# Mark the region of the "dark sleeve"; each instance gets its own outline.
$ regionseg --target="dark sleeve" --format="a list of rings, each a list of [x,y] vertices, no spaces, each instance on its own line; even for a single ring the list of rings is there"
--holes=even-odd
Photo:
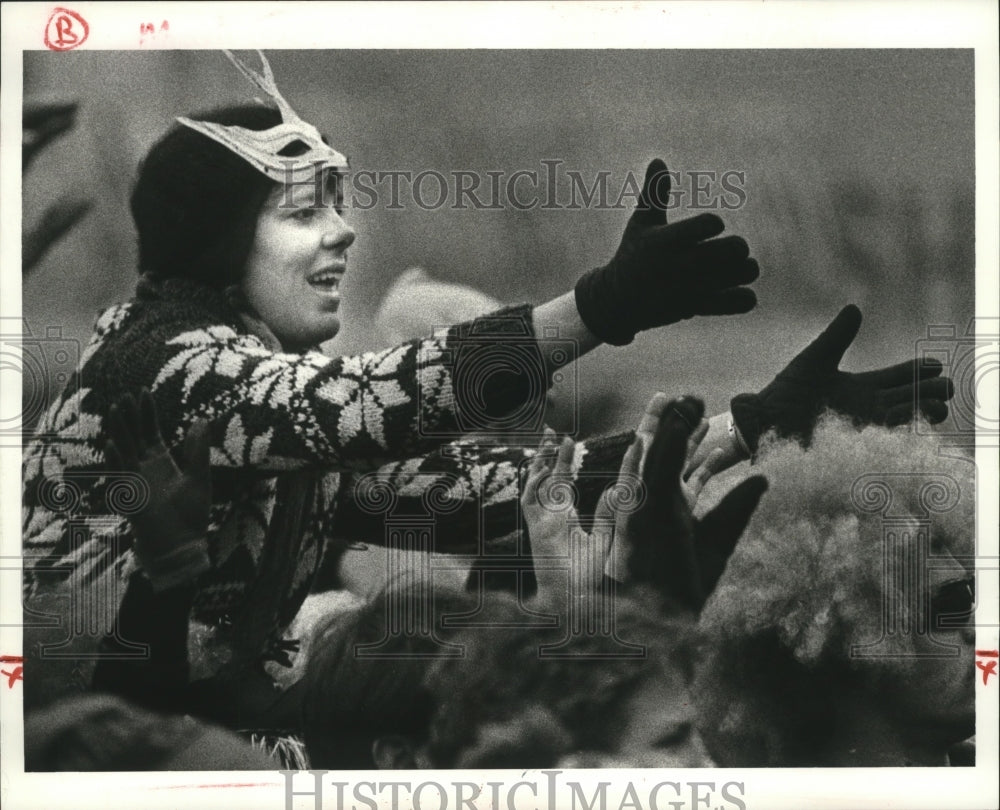
[[[396,522],[405,528],[422,519],[433,524],[433,550],[442,553],[489,554],[492,547],[520,530],[520,471],[534,455],[535,447],[478,446],[467,442],[454,442],[424,457],[389,464],[367,474],[346,476],[338,495],[334,525],[345,541],[386,544]],[[589,530],[602,491],[617,480],[621,459],[636,435],[632,430],[615,435],[578,442],[575,453],[573,473],[581,524]]]
[[[149,580],[140,574],[134,574],[130,579],[118,613],[115,629],[103,638],[99,646],[100,657],[97,663],[92,683],[94,690],[114,693],[152,709],[169,712],[184,712],[184,703],[188,686],[189,668],[187,649],[189,614],[196,589],[194,584],[185,584],[156,594]],[[147,645],[145,653],[136,649],[138,645]]]

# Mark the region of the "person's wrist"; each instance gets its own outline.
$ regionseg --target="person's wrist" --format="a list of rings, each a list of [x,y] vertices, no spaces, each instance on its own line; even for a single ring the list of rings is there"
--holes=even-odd
[[[730,400],[730,409],[729,424],[732,428],[731,435],[738,450],[749,458],[756,450],[764,428],[761,422],[760,396],[756,394],[739,394]]]
[[[588,331],[601,341],[610,345],[621,346],[631,343],[634,339],[636,330],[626,323],[627,319],[613,306],[615,297],[605,276],[611,269],[606,266],[597,268],[581,276],[574,288],[574,297],[577,311],[581,321]]]
[[[561,367],[577,360],[601,344],[601,340],[585,324],[580,314],[574,290],[569,290],[555,298],[531,308],[531,324],[535,340],[541,342],[549,341],[555,338],[561,343],[566,341],[572,344],[572,351],[542,352],[546,365],[546,371],[550,376]]]
[[[743,460],[747,460],[753,457],[753,453],[748,443],[737,425],[733,415],[729,413],[727,419],[727,432],[730,440],[731,450],[738,457]]]

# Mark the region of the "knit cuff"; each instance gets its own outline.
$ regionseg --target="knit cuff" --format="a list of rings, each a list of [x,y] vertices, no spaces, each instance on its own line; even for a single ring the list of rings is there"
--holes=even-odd
[[[457,423],[461,433],[502,432],[539,432],[544,415],[545,396],[551,384],[542,350],[532,323],[532,306],[519,304],[453,327],[449,330],[446,347],[451,373]]]

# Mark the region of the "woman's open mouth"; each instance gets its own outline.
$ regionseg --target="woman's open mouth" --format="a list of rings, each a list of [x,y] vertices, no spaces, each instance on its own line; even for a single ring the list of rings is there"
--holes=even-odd
[[[342,276],[342,272],[334,269],[325,269],[315,272],[307,277],[307,281],[314,291],[325,297],[334,297],[339,298],[339,284]]]

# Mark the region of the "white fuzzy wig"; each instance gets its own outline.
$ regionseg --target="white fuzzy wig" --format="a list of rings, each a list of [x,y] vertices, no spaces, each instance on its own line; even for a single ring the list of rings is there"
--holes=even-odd
[[[876,677],[907,670],[915,661],[912,633],[884,634],[884,608],[895,610],[900,621],[927,621],[914,614],[913,579],[903,567],[921,558],[915,551],[921,531],[929,530],[931,545],[924,564],[946,561],[962,576],[974,555],[974,465],[971,458],[946,446],[923,423],[915,434],[912,427],[856,429],[833,415],[822,418],[808,451],[794,442],[770,440],[762,444],[759,463],[742,474],[764,473],[771,484],[700,618],[709,649],[697,690],[708,737],[725,764],[784,765],[808,747],[796,734],[817,725],[830,690],[862,671]],[[704,494],[698,511],[710,509],[738,475],[720,476]],[[852,648],[875,643],[894,657],[868,658],[852,655]]]

